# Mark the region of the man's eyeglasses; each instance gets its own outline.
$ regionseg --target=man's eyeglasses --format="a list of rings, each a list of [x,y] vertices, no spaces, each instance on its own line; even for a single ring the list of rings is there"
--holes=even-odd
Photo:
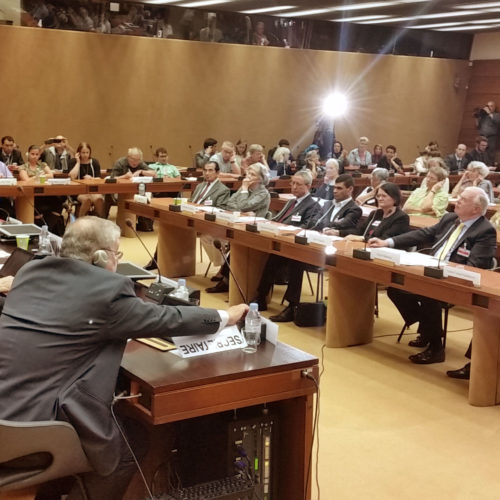
[[[103,250],[111,252],[115,255],[116,259],[119,260],[123,257],[123,252],[119,250],[117,251],[108,248],[104,248]]]

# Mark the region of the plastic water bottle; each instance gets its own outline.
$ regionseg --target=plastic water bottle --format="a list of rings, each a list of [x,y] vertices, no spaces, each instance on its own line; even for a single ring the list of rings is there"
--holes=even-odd
[[[184,279],[179,279],[178,281],[178,285],[176,289],[172,294],[173,295],[177,298],[187,301],[189,301],[189,291],[187,287],[186,286],[186,280]]]
[[[250,308],[245,318],[245,338],[247,342],[247,347],[243,349],[246,352],[255,352],[257,347],[260,343],[261,339],[261,326],[262,322],[257,303],[251,303],[249,306]]]
[[[49,226],[45,225],[41,227],[41,232],[39,236],[39,245],[37,255],[53,255],[53,251],[48,231],[48,227]]]

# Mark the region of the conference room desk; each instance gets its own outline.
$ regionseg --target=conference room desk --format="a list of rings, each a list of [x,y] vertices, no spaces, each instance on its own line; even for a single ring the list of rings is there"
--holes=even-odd
[[[72,182],[68,184],[61,185],[57,184],[52,185],[47,183],[41,184],[33,180],[26,181],[18,181],[17,185],[11,186],[0,186],[0,197],[10,197],[15,198],[16,217],[25,223],[34,223],[34,208],[35,197],[42,196],[60,196],[84,194],[86,191],[86,187],[77,182]]]
[[[171,353],[161,352],[136,341],[129,341],[123,358],[120,379],[127,383],[130,394],[143,394],[140,398],[127,400],[126,404],[136,416],[151,425],[159,425],[231,410],[266,404],[271,414],[277,414],[279,444],[277,453],[278,467],[276,475],[278,498],[284,500],[299,500],[310,498],[310,482],[307,478],[309,456],[311,452],[314,397],[316,389],[313,381],[302,376],[302,370],[308,370],[318,380],[318,358],[280,342],[275,346],[268,342],[262,343],[255,354],[248,354],[239,349],[198,357],[183,359]],[[227,457],[213,457],[225,461]],[[307,481],[309,486],[306,494],[305,490]]]
[[[482,274],[482,285],[478,288],[451,278],[440,280],[424,277],[422,267],[406,266],[397,266],[381,261],[364,261],[352,258],[352,249],[360,244],[347,242],[336,243],[337,253],[327,259],[324,248],[314,244],[305,245],[295,244],[293,234],[271,235],[267,233],[253,233],[245,230],[245,225],[206,221],[202,214],[181,213],[168,211],[169,199],[154,200],[150,206],[127,201],[127,209],[141,215],[159,220],[158,257],[160,269],[169,277],[187,276],[195,274],[196,233],[207,233],[216,238],[223,238],[231,241],[231,264],[234,273],[247,299],[254,296],[268,254],[272,253],[322,267],[329,273],[328,304],[326,331],[326,343],[328,347],[343,347],[371,342],[373,336],[375,287],[377,283],[402,289],[468,308],[472,311],[474,318],[473,362],[469,398],[470,403],[479,406],[500,404],[500,274],[489,271],[473,269]],[[229,303],[234,304],[242,301],[232,277],[230,278]]]

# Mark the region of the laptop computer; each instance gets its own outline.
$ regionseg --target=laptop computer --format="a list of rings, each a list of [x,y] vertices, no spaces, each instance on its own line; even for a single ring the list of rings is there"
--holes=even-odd
[[[33,259],[35,256],[33,253],[20,248],[16,247],[5,262],[0,270],[0,277],[15,276],[19,269],[24,265]]]

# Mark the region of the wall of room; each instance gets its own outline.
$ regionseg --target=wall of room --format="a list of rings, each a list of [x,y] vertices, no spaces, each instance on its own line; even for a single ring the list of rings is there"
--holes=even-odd
[[[335,134],[350,148],[360,135],[367,135],[373,143],[396,144],[405,163],[413,161],[419,149],[431,139],[438,140],[444,152],[454,148],[462,119],[466,91],[464,87],[454,88],[455,78],[468,79],[470,70],[466,61],[402,56],[390,56],[207,43],[0,26],[0,86],[2,93],[0,133],[13,135],[22,148],[60,133],[66,135],[74,146],[83,139],[94,147],[94,155],[106,166],[125,153],[128,146],[136,145],[144,149],[146,160],[151,157],[151,150],[161,145],[167,145],[172,163],[186,165],[191,163],[191,154],[200,149],[204,138],[208,136],[236,141],[239,137],[270,147],[281,137],[288,137],[298,151],[311,142],[322,98],[330,89],[337,87],[348,91],[351,107],[347,117],[337,121]]]

